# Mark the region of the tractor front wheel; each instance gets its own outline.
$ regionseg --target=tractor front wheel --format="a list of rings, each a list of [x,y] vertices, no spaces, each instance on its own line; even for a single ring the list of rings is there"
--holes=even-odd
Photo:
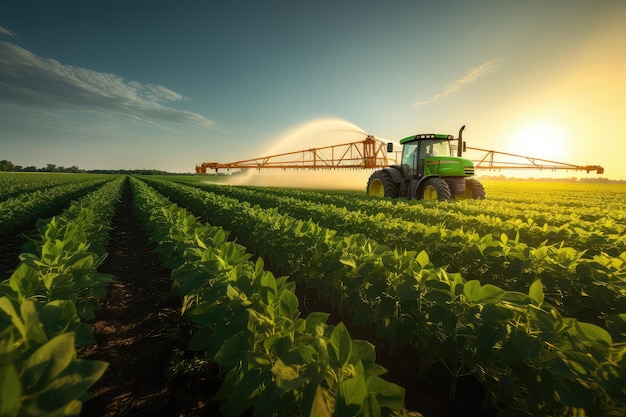
[[[398,184],[394,183],[389,173],[383,170],[381,170],[373,173],[369,178],[366,191],[368,196],[398,198],[399,189]]]
[[[427,179],[421,191],[421,199],[432,201],[450,201],[452,198],[450,189],[447,183],[443,179],[439,178],[431,178]]]

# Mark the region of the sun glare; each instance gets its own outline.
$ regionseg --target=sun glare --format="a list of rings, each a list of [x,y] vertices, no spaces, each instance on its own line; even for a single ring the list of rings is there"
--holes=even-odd
[[[562,129],[555,125],[548,123],[535,123],[524,128],[516,135],[512,139],[512,145],[513,153],[525,156],[544,159],[561,162],[566,158],[567,150],[565,139],[565,135]]]

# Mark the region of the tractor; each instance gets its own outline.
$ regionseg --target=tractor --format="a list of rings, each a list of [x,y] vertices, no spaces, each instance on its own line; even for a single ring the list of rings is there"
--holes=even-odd
[[[370,176],[367,186],[367,192],[368,196],[382,197],[433,200],[431,201],[450,201],[454,198],[462,198],[485,199],[485,193],[484,187],[474,176],[474,166],[472,161],[462,157],[462,153],[467,149],[462,137],[464,126],[460,128],[458,140],[451,135],[439,134],[420,134],[404,138],[399,142],[403,146],[400,164],[392,165],[381,170],[377,170]],[[393,153],[393,143],[389,142],[387,146],[387,154]]]

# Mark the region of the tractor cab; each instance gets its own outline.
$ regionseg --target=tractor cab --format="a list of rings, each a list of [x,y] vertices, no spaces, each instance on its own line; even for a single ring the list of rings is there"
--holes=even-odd
[[[455,149],[458,146],[451,135],[433,134],[422,134],[403,138],[400,142],[403,146],[400,168],[406,179],[415,177],[419,178],[432,175],[447,176],[458,176],[462,177],[473,175],[474,171],[472,161],[453,154]]]

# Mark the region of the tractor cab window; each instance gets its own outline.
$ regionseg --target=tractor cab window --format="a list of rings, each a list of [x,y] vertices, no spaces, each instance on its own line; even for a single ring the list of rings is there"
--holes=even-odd
[[[402,161],[401,160],[402,165],[408,166],[408,174],[413,175],[416,173],[416,168],[417,162],[415,158],[418,145],[418,142],[405,143],[403,148]]]
[[[446,140],[445,141],[439,140],[421,140],[420,158],[426,158],[438,156],[450,156],[450,142]]]

